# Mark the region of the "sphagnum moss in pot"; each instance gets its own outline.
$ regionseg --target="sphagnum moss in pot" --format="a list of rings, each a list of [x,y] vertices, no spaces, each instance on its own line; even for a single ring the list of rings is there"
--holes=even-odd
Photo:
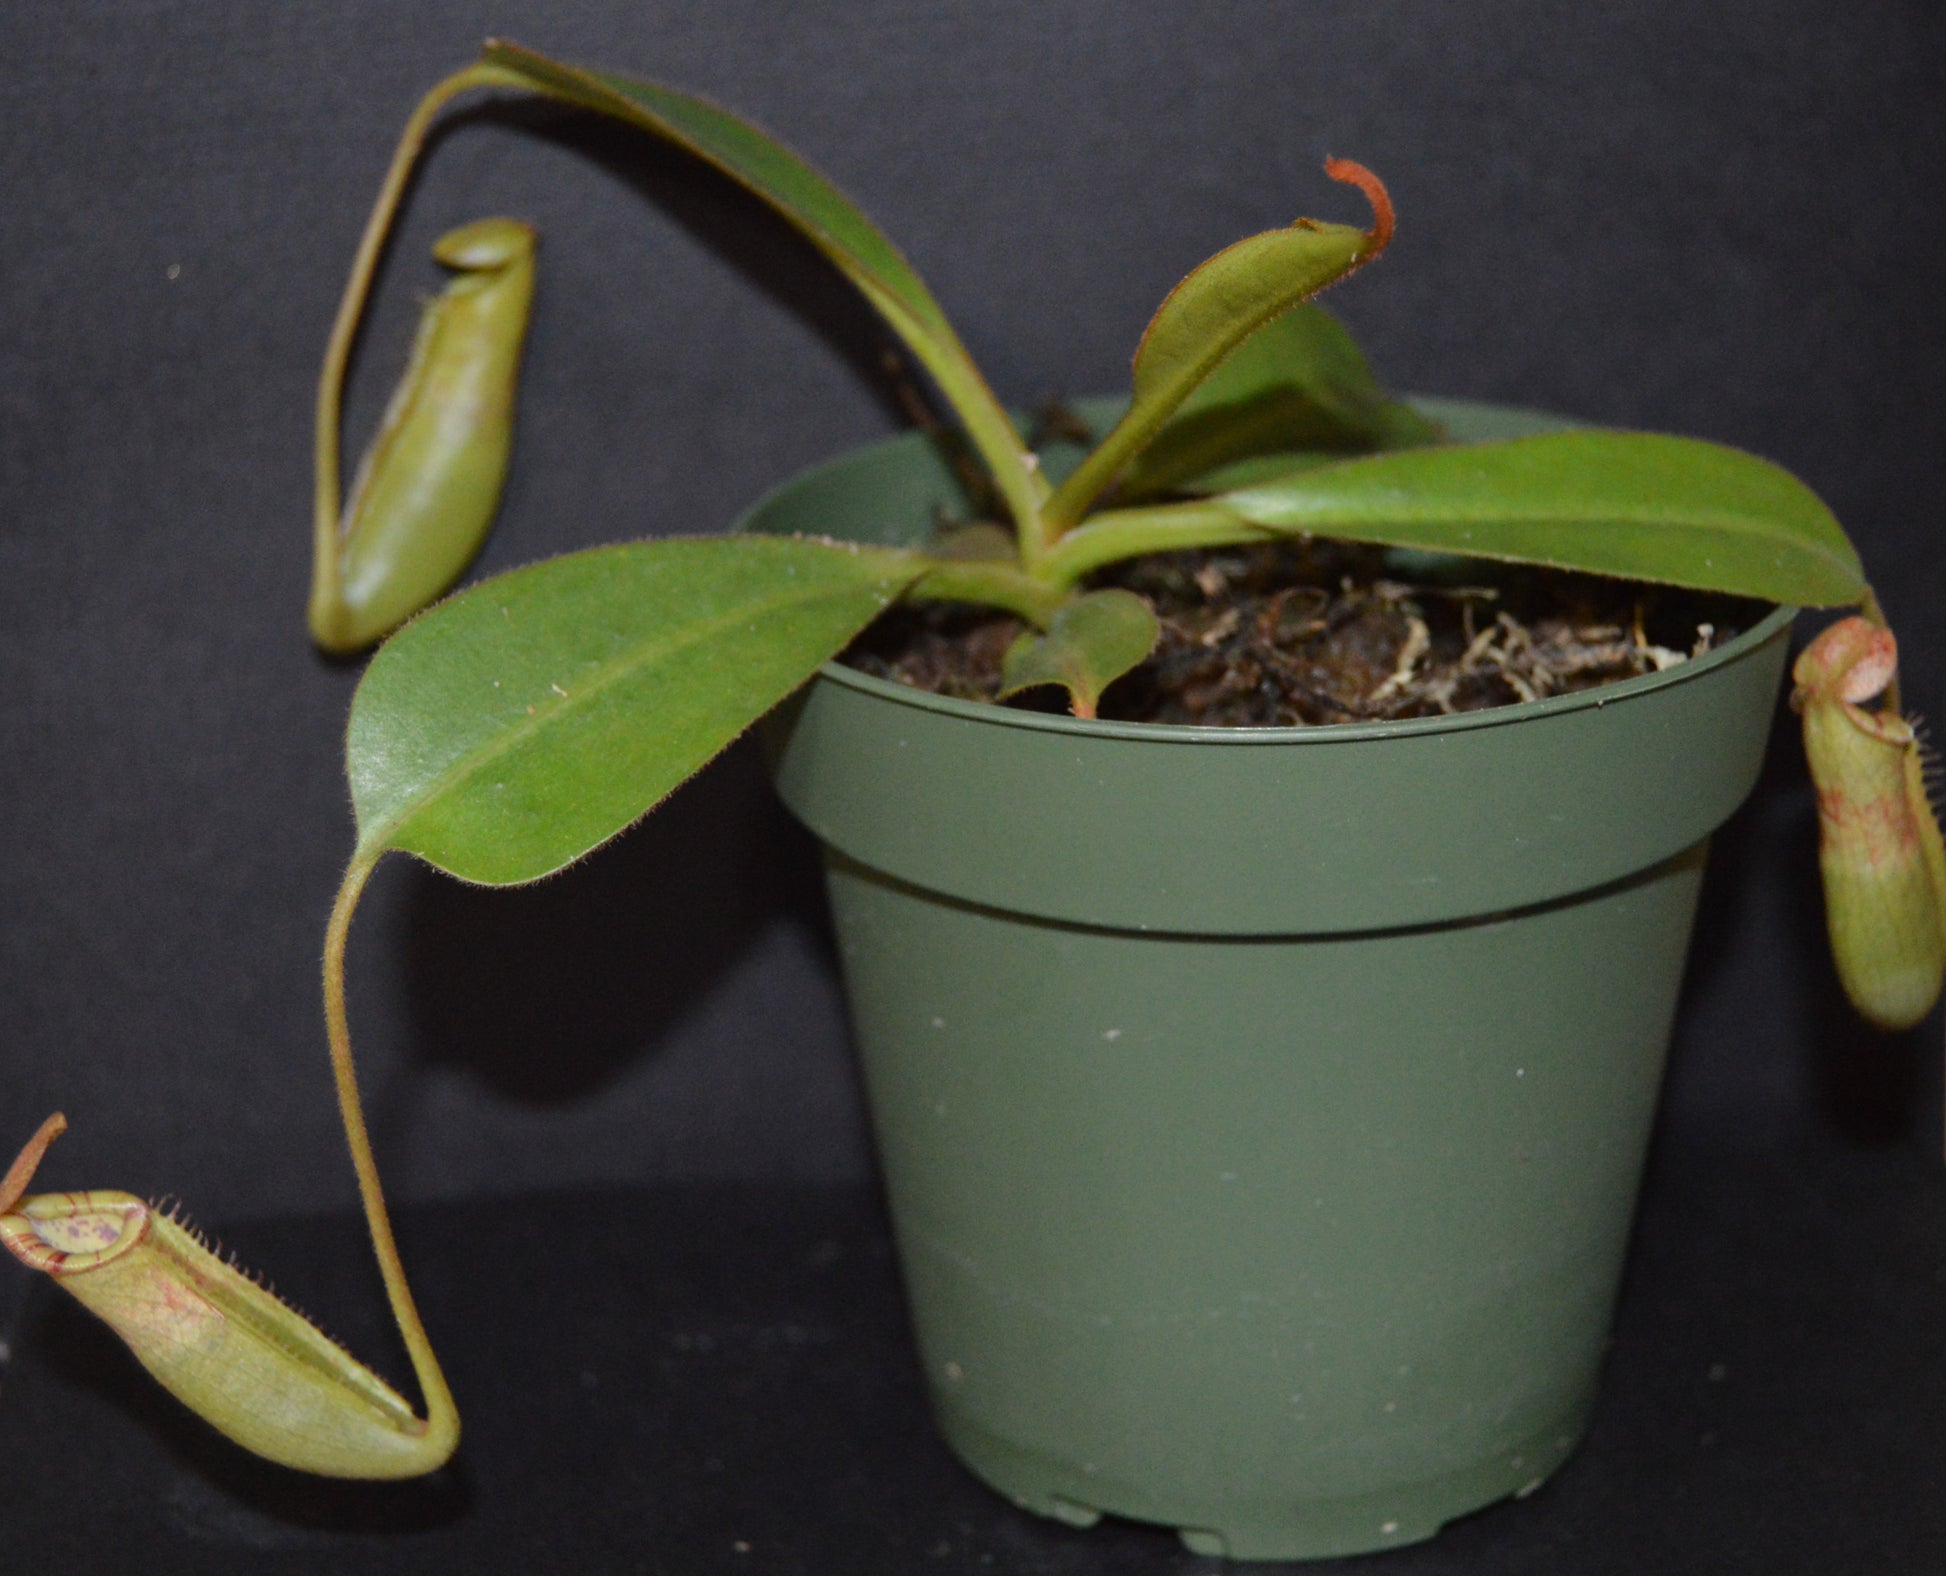
[[[424,1414],[175,1223],[126,1193],[24,1194],[62,1119],[50,1118],[0,1183],[0,1241],[107,1318],[161,1382],[240,1444],[287,1465],[342,1477],[404,1477],[436,1469],[458,1445],[458,1418],[393,1245],[353,1077],[342,982],[345,935],[369,872],[392,849],[490,885],[536,880],[621,831],[767,712],[781,793],[824,842],[845,969],[923,1357],[945,1435],[973,1469],[1030,1508],[1083,1523],[1106,1511],[1175,1524],[1193,1547],[1247,1558],[1340,1553],[1427,1537],[1448,1517],[1544,1480],[1587,1418],[1708,836],[1751,786],[1797,605],[1856,609],[1811,644],[1794,671],[1820,813],[1830,933],[1846,991],[1871,1020],[1900,1027],[1930,1009],[1946,958],[1946,859],[1896,692],[1894,644],[1844,532],[1804,486],[1756,457],[1684,438],[1584,430],[1510,411],[1388,398],[1312,295],[1380,254],[1394,227],[1383,185],[1356,163],[1326,164],[1370,202],[1369,229],[1302,219],[1219,252],[1168,295],[1139,342],[1128,400],[1081,411],[1091,441],[1030,448],[907,263],[831,185],[763,135],[703,100],[494,43],[415,110],[355,263],[321,379],[313,635],[345,652],[385,638],[354,698],[347,745],[358,841],[326,935],[325,1017],[347,1134],[385,1284],[423,1395]],[[534,277],[533,233],[512,219],[481,220],[440,243],[457,277],[427,310],[406,376],[341,510],[338,393],[374,266],[427,127],[450,100],[479,88],[542,94],[676,142],[766,200],[862,290],[953,409],[956,433],[894,440],[800,478],[729,535],[599,547],[494,578],[413,617],[459,576],[490,523],[510,451],[511,398]],[[1369,586],[1407,620],[1380,673],[1323,725],[1218,727],[1105,719],[1186,637],[1153,589],[1173,574],[1218,583],[1280,542],[1292,557],[1390,553],[1431,584]],[[1421,604],[1486,594],[1490,564],[1528,564],[1765,603],[1734,638],[1673,650],[1623,621],[1602,635],[1640,675],[1568,693],[1558,666],[1504,674],[1522,704],[1472,710],[1456,685],[1418,685],[1425,715],[1390,721],[1438,651]],[[921,693],[831,661],[887,610],[957,605],[1016,619],[989,689],[1065,696],[1068,716]],[[1498,640],[1499,616],[1466,626],[1461,668]],[[1251,616],[1282,639],[1295,581]]]

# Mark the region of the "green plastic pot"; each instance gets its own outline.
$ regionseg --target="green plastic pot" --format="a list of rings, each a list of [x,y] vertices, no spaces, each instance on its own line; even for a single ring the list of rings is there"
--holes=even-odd
[[[1709,838],[1755,782],[1786,654],[1789,609],[1703,658],[1595,692],[1433,721],[1264,730],[1101,724],[940,699],[831,665],[787,709],[770,733],[781,797],[824,844],[837,936],[919,1349],[943,1434],[971,1470],[1024,1507],[1082,1525],[1106,1512],[1175,1526],[1192,1550],[1244,1559],[1340,1555],[1423,1540],[1450,1518],[1541,1484],[1580,1440],[1593,1402]],[[809,473],[758,506],[744,528],[913,541],[960,499],[949,471],[919,436],[886,442]],[[1536,430],[1533,415],[1437,402],[1434,412],[1468,437]]]

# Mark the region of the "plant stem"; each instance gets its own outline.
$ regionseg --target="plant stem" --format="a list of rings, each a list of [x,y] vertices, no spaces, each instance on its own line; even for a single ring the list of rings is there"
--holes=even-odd
[[[345,997],[345,951],[351,920],[359,898],[380,854],[355,855],[338,893],[326,931],[323,974],[326,1023],[332,1069],[346,1137],[373,1246],[392,1311],[424,1399],[427,1416],[422,1426],[432,1467],[451,1455],[460,1435],[457,1409],[413,1300],[392,1231],[358,1091],[349,1034]]]
[[[1219,505],[1202,502],[1103,511],[1056,540],[1036,576],[1063,590],[1071,588],[1086,574],[1112,563],[1154,552],[1212,547],[1267,540],[1290,534],[1249,522]]]
[[[960,602],[1004,609],[1043,630],[1068,597],[1066,590],[1044,578],[1028,574],[1013,561],[928,559],[930,567],[904,593],[908,599]]]
[[[1107,490],[1178,408],[1174,404],[1137,401],[1055,490],[1044,511],[1051,542],[1059,543],[1086,516],[1089,506]]]
[[[1043,510],[1051,490],[1033,455],[957,337],[945,343],[919,325],[891,294],[856,276],[853,282],[896,330],[914,356],[934,380],[964,427],[969,441],[984,462],[1013,517],[1021,560],[1030,570],[1042,562],[1052,538]]]
[[[329,339],[319,381],[315,417],[315,478],[313,608],[337,606],[340,580],[341,454],[342,393],[347,367],[382,251],[433,119],[453,98],[478,87],[523,85],[512,73],[488,64],[475,64],[442,80],[423,97],[405,124],[377,200],[362,235]]]

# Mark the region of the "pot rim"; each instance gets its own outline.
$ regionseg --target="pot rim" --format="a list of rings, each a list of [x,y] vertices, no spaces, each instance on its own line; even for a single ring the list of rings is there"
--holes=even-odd
[[[875,698],[977,723],[1096,738],[1197,745],[1272,745],[1348,743],[1501,727],[1582,710],[1597,710],[1701,678],[1756,651],[1797,616],[1798,607],[1776,606],[1752,627],[1707,653],[1666,669],[1568,694],[1434,717],[1323,724],[1252,727],[1105,721],[1021,710],[992,702],[970,701],[935,694],[863,673],[834,659],[820,666],[817,677]]]
[[[1764,757],[1794,608],[1771,608],[1715,650],[1664,670],[1573,694],[1445,717],[1265,728],[1102,722],[937,696],[828,662],[787,704],[770,729],[776,784],[787,806],[833,850],[892,879],[982,907],[1092,927],[1199,935],[1262,936],[1388,930],[1510,912],[1602,887],[1644,871],[1706,840],[1748,794]],[[920,435],[906,435],[862,448],[796,477],[745,516],[744,528],[818,530],[844,518],[888,541],[897,522],[923,518],[951,479]],[[1046,813],[1008,826],[1004,861],[982,839],[997,803],[1034,802]],[[1488,409],[1437,402],[1441,413],[1487,417]]]

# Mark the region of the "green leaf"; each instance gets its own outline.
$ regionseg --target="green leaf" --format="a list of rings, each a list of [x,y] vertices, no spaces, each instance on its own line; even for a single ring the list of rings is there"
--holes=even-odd
[[[1345,461],[1286,479],[1222,494],[1209,501],[1252,524],[1284,531],[1540,564],[1756,597],[1785,604],[1834,605],[1857,602],[1866,590],[1861,565],[1841,526],[1815,494],[1784,470],[1745,452],[1696,440],[1638,433],[1579,431],[1484,444],[1415,449]]]
[[[895,246],[832,183],[782,144],[711,102],[652,82],[570,66],[504,40],[491,40],[483,50],[483,61],[505,73],[509,83],[606,115],[676,143],[741,184],[801,232],[868,298],[939,384],[1022,526],[1037,531],[1046,487],[1029,462],[1027,447],[925,284]]]
[[[1269,483],[1280,482],[1305,472],[1340,463],[1348,457],[1342,450],[1267,451],[1234,460],[1176,484],[1173,490],[1191,495],[1204,496],[1256,487]]]
[[[1060,487],[1049,504],[1048,516],[1058,529],[1072,525],[1188,397],[1248,337],[1310,295],[1315,294],[1365,260],[1372,236],[1351,226],[1300,219],[1291,226],[1245,238],[1204,262],[1174,288],[1148,324],[1133,361],[1133,400],[1118,424]]]
[[[1387,397],[1349,333],[1327,310],[1314,304],[1301,304],[1270,320],[1240,343],[1191,394],[1136,458],[1124,478],[1121,496],[1130,500],[1174,489],[1208,491],[1201,481],[1205,474],[1242,459],[1295,451],[1335,451],[1339,454],[1424,445],[1442,441],[1441,429],[1405,404]],[[1293,470],[1303,460],[1290,454]]]
[[[362,858],[393,848],[411,852],[459,878],[494,885],[534,880],[574,860],[636,820],[808,677],[880,611],[924,565],[915,554],[806,539],[742,536],[612,545],[558,558],[484,582],[408,623],[374,658],[353,700],[346,750]]]
[[[1045,634],[1024,631],[1005,654],[1000,699],[1030,687],[1058,683],[1067,689],[1075,716],[1094,717],[1101,694],[1109,684],[1141,663],[1153,649],[1161,631],[1154,612],[1143,598],[1124,589],[1106,589],[1085,594],[1065,604],[1051,621]]]

